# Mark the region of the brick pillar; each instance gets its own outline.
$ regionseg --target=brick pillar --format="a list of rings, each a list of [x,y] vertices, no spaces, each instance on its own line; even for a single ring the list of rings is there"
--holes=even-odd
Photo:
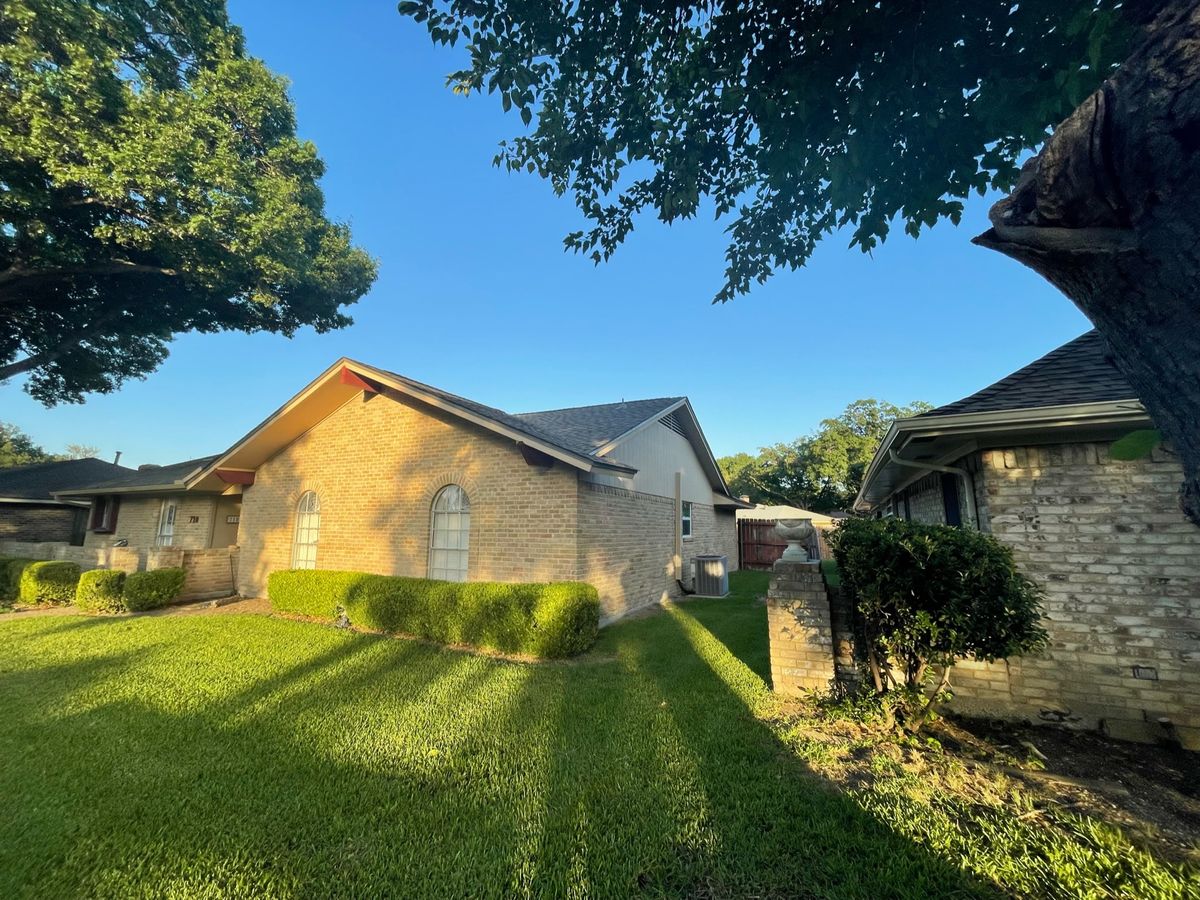
[[[807,690],[827,690],[835,678],[833,638],[829,604],[823,579],[817,562],[790,562],[781,559],[774,564],[767,601],[771,675],[774,689],[777,693],[795,695]]]

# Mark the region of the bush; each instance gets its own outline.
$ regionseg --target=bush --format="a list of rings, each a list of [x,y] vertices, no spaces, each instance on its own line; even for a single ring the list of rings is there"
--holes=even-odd
[[[273,606],[278,610],[331,619],[342,609],[352,624],[374,631],[408,634],[443,643],[470,645],[543,658],[556,658],[578,654],[592,645],[598,629],[599,601],[595,588],[583,583],[515,584],[487,582],[458,583],[415,578],[310,570],[294,570],[272,573],[267,590]]]
[[[929,678],[931,665],[943,668],[941,680],[920,716],[913,717],[918,728],[934,698],[947,686],[951,667],[961,658],[992,661],[1037,651],[1048,638],[1041,625],[1040,590],[1017,570],[1010,551],[989,535],[972,530],[940,525],[924,525],[896,519],[876,520],[846,520],[831,538],[844,592],[853,606],[864,641],[864,651],[877,694],[897,689],[919,697]]]
[[[118,613],[126,610],[123,594],[126,577],[126,572],[119,570],[96,569],[83,572],[80,577],[75,594],[75,605],[83,610],[101,613]]]
[[[78,581],[80,577],[80,567],[75,563],[63,561],[37,561],[25,565],[20,576],[18,600],[24,605],[69,604],[74,600]]]
[[[281,570],[270,573],[268,580],[268,596],[273,607],[282,612],[324,619],[332,621],[338,614],[339,608],[344,608],[346,598],[352,586],[361,580],[376,577],[360,573],[302,569],[298,570]]]
[[[0,603],[10,603],[18,599],[20,588],[21,575],[26,567],[36,561],[31,559],[0,557]]]
[[[161,607],[175,600],[183,590],[186,575],[182,568],[161,568],[155,570],[131,573],[126,577],[123,596],[125,605],[130,611],[143,611]]]

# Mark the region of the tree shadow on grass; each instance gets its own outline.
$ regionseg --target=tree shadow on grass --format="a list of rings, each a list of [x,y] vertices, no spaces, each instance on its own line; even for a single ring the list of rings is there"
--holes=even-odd
[[[549,897],[569,893],[622,894],[637,892],[675,896],[996,896],[999,891],[902,836],[807,769],[755,715],[755,705],[768,699],[762,681],[690,614],[692,603],[654,618],[654,626],[626,630],[617,642],[621,665],[605,672],[573,673],[550,737],[545,796],[556,798],[547,813],[534,892]],[[611,702],[596,704],[590,694],[598,688],[582,679],[611,676]],[[588,729],[593,740],[580,742],[580,729]]]

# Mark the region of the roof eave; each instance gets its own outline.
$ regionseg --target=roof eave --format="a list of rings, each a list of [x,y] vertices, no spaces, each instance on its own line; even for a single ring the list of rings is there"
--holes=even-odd
[[[890,463],[889,452],[900,438],[911,439],[918,436],[958,434],[966,437],[974,433],[1016,431],[1040,428],[1051,429],[1125,423],[1149,419],[1145,409],[1135,397],[1122,400],[945,415],[927,415],[895,420],[872,459],[852,507],[855,511],[865,511],[874,507],[866,498],[880,474]]]

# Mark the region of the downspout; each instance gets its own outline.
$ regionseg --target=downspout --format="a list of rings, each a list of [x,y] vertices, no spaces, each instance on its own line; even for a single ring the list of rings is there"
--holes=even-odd
[[[894,449],[889,448],[888,453],[889,459],[898,465],[929,471],[935,471],[955,475],[962,479],[967,505],[967,511],[968,519],[973,522],[976,530],[981,530],[975,500],[974,481],[971,472],[964,468],[908,460],[899,456]]]

